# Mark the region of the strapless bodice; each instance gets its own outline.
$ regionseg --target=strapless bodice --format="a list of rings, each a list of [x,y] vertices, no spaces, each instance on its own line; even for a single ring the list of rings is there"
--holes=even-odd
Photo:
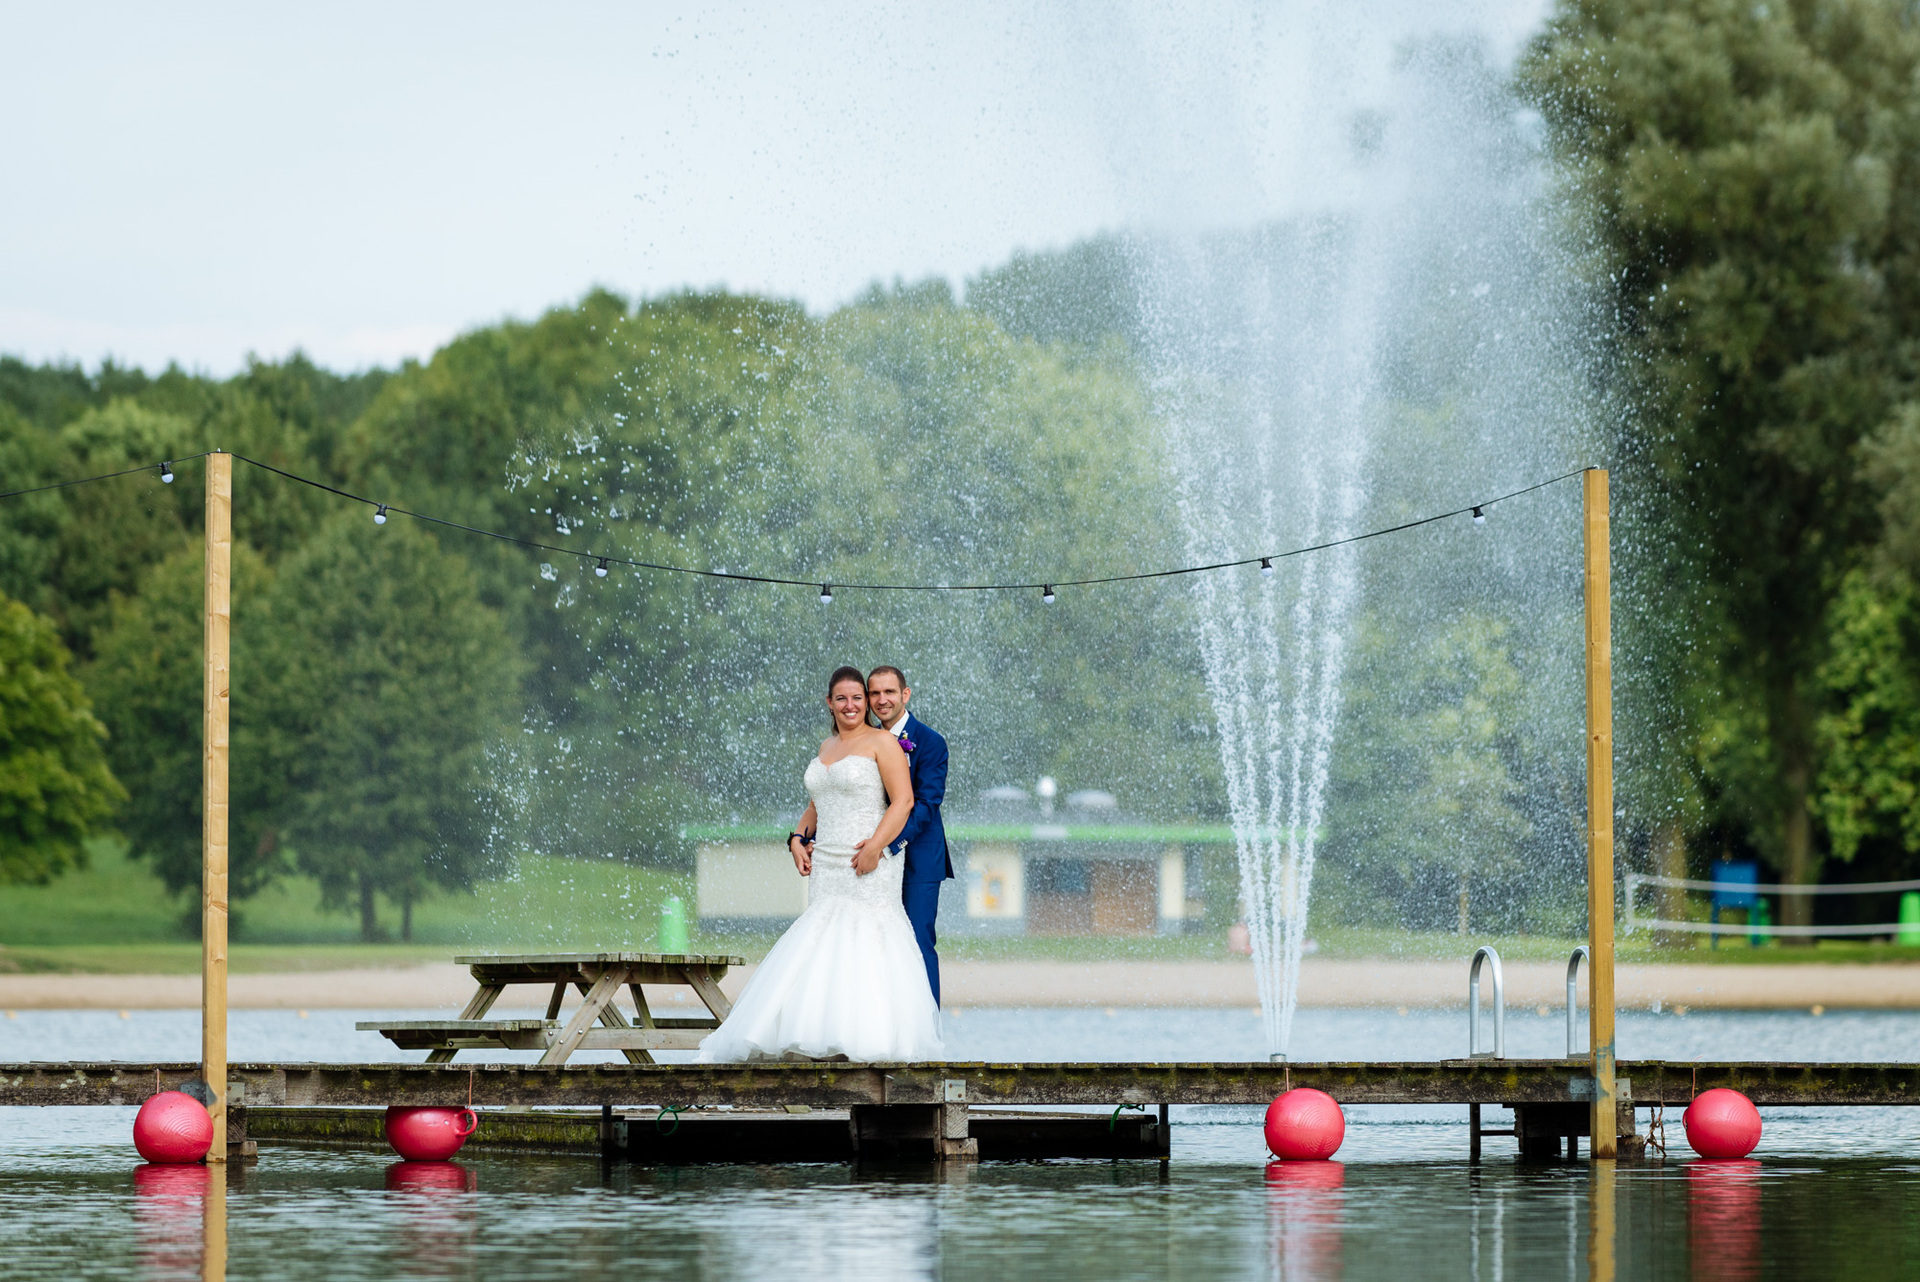
[[[865,756],[847,756],[827,765],[816,756],[805,771],[804,782],[815,807],[817,822],[815,853],[850,855],[856,843],[874,834],[885,814],[887,801],[877,762]]]

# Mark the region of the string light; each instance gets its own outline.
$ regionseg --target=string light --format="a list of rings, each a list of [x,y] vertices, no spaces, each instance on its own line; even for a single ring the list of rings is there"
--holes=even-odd
[[[170,460],[164,461],[160,464],[160,478],[163,483],[170,484],[174,481],[174,475]]]
[[[1419,528],[1468,513],[1477,526],[1485,523],[1487,509],[1495,503],[1510,500],[1579,476],[1591,469],[1582,467],[1467,507],[1437,513],[1393,525],[1262,556],[1070,581],[1059,584],[1039,582],[913,583],[891,582],[859,583],[841,586],[870,591],[957,592],[1041,591],[1047,604],[1055,599],[1055,586],[1079,587],[1141,582],[1257,565],[1263,577],[1273,573],[1273,562]],[[234,453],[231,458],[283,478],[354,502],[375,506],[374,521],[383,526],[390,511],[437,527],[493,539],[531,550],[594,561],[596,574],[603,578],[613,563],[642,570],[773,586],[809,586],[806,580],[640,561],[543,542],[375,502],[368,497]],[[0,492],[0,499],[72,487],[160,468],[163,481],[171,482],[171,463],[206,458],[205,452],[182,459],[140,465],[109,473]],[[820,584],[821,604],[832,603],[832,585]]]

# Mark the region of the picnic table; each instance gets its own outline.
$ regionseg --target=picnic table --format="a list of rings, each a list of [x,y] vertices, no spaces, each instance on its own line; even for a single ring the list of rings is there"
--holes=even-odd
[[[632,1063],[652,1063],[654,1049],[692,1049],[730,1013],[731,1005],[717,984],[729,967],[744,964],[744,957],[725,955],[601,952],[528,955],[459,956],[454,961],[468,966],[479,988],[456,1020],[359,1022],[357,1029],[378,1031],[401,1049],[428,1049],[427,1063],[449,1063],[458,1051],[469,1049],[541,1050],[540,1064],[562,1064],[577,1050],[619,1050]],[[485,1019],[506,987],[521,984],[552,986],[544,1019]],[[641,985],[690,987],[710,1013],[702,1018],[661,1018],[652,1014]],[[585,994],[583,1003],[563,1027],[558,1017],[569,986]],[[614,1001],[623,985],[629,989],[635,1008],[631,1017]]]

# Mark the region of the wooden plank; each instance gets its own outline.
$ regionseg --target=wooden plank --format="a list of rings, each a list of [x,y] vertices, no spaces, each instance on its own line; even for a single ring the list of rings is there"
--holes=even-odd
[[[229,761],[232,455],[217,451],[206,455],[203,665],[203,856],[202,1077],[212,1092],[213,1137],[208,1162],[226,1162],[228,913],[229,909]]]
[[[1289,1085],[1316,1087],[1345,1103],[1410,1104],[1576,1103],[1575,1084],[1590,1081],[1585,1060],[1453,1061],[1404,1063],[957,1063],[898,1065],[766,1062],[740,1065],[518,1064],[230,1064],[236,1102],[252,1105],[448,1105],[465,1103],[470,1080],[476,1105],[662,1106],[695,1105],[846,1107],[854,1103],[939,1103],[945,1081],[964,1080],[970,1105],[1266,1104]],[[1762,1105],[1920,1105],[1920,1063],[1632,1062],[1617,1066],[1636,1104],[1684,1105],[1697,1090],[1725,1085]],[[0,1064],[0,1105],[136,1105],[153,1093],[156,1072],[167,1089],[198,1074],[195,1063]]]
[[[624,1013],[617,1005],[617,990],[608,999],[600,1014],[600,1022],[612,1030],[629,1030],[631,1026]],[[652,1056],[644,1050],[620,1044],[606,1048],[623,1050],[624,1058],[630,1063],[654,1063]],[[594,1030],[586,1035],[590,1038],[596,1035]],[[586,985],[581,984],[582,992],[586,992]],[[631,988],[638,990],[639,985],[635,984]]]
[[[685,981],[682,975],[683,963],[650,961],[558,962],[549,959],[497,964],[472,964],[469,969],[476,979],[484,982],[504,984],[527,984],[582,980],[590,983],[605,965],[624,965],[631,968],[634,982],[662,985],[682,985]],[[714,977],[724,976],[728,964],[723,960],[697,963],[706,966]]]
[[[661,1049],[680,1050],[697,1049],[710,1031],[627,1028],[593,1028],[585,1033],[576,1050],[617,1050],[629,1052],[628,1058],[631,1063],[654,1063],[648,1051]],[[637,1054],[646,1058],[633,1058]]]
[[[630,994],[635,1004],[636,1014],[636,1021],[639,1027],[649,1029],[656,1026],[644,993],[643,986],[639,983],[633,983],[629,985]]]
[[[557,1020],[561,1010],[568,985],[565,979],[556,981],[553,985],[545,1017],[550,1020]]]
[[[558,1021],[533,1018],[486,1020],[369,1021],[356,1022],[356,1030],[386,1032],[390,1030],[413,1031],[443,1030],[451,1034],[476,1033],[494,1031],[517,1031],[529,1029],[558,1029]]]
[[[561,1065],[572,1054],[593,1024],[598,1021],[626,978],[628,967],[614,964],[602,972],[588,991],[581,1007],[539,1061],[543,1065]]]
[[[476,1020],[486,1015],[503,991],[503,985],[482,983],[464,1008],[459,1018],[463,1020]],[[452,1062],[457,1048],[448,1047],[434,1050],[427,1058],[428,1063],[436,1064]]]
[[[495,984],[482,984],[458,1018],[462,1020],[473,1020],[482,1018],[488,1013],[503,991],[504,986]]]
[[[1609,476],[1604,469],[1588,469],[1583,480],[1587,723],[1589,964],[1591,1069],[1595,1085],[1591,1102],[1592,1157],[1597,1160],[1615,1159],[1616,1062],[1614,934],[1613,731],[1611,679]]]
[[[519,1019],[515,1020],[415,1021],[372,1021],[357,1023],[356,1028],[365,1031],[377,1031],[402,1050],[430,1049],[429,1063],[445,1063],[459,1049],[490,1049],[545,1050],[559,1030],[557,1021]]]
[[[590,967],[597,969],[613,965],[640,964],[680,965],[695,964],[731,966],[746,964],[746,958],[736,955],[676,954],[631,952],[607,952],[601,953],[508,954],[455,956],[455,963],[468,966],[538,968],[552,969],[557,966]]]
[[[690,964],[680,968],[685,983],[692,987],[717,1020],[724,1021],[731,1013],[731,1004],[715,981],[715,976],[704,966]]]
[[[645,985],[684,985],[681,961],[617,961],[513,961],[496,965],[468,965],[467,969],[479,981],[501,985],[544,985],[562,980],[586,979],[589,984],[605,965],[626,965],[633,968],[637,983]],[[700,961],[692,965],[706,965],[712,975],[726,975],[729,966],[723,961]]]

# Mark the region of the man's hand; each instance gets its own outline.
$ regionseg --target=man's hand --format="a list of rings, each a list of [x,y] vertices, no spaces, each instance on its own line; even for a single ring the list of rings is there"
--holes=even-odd
[[[863,876],[871,873],[878,867],[886,848],[885,843],[879,841],[876,836],[870,836],[856,844],[852,861],[852,866],[857,875]]]
[[[797,836],[789,838],[789,850],[798,871],[802,876],[809,876],[811,869],[811,851],[804,838]]]

